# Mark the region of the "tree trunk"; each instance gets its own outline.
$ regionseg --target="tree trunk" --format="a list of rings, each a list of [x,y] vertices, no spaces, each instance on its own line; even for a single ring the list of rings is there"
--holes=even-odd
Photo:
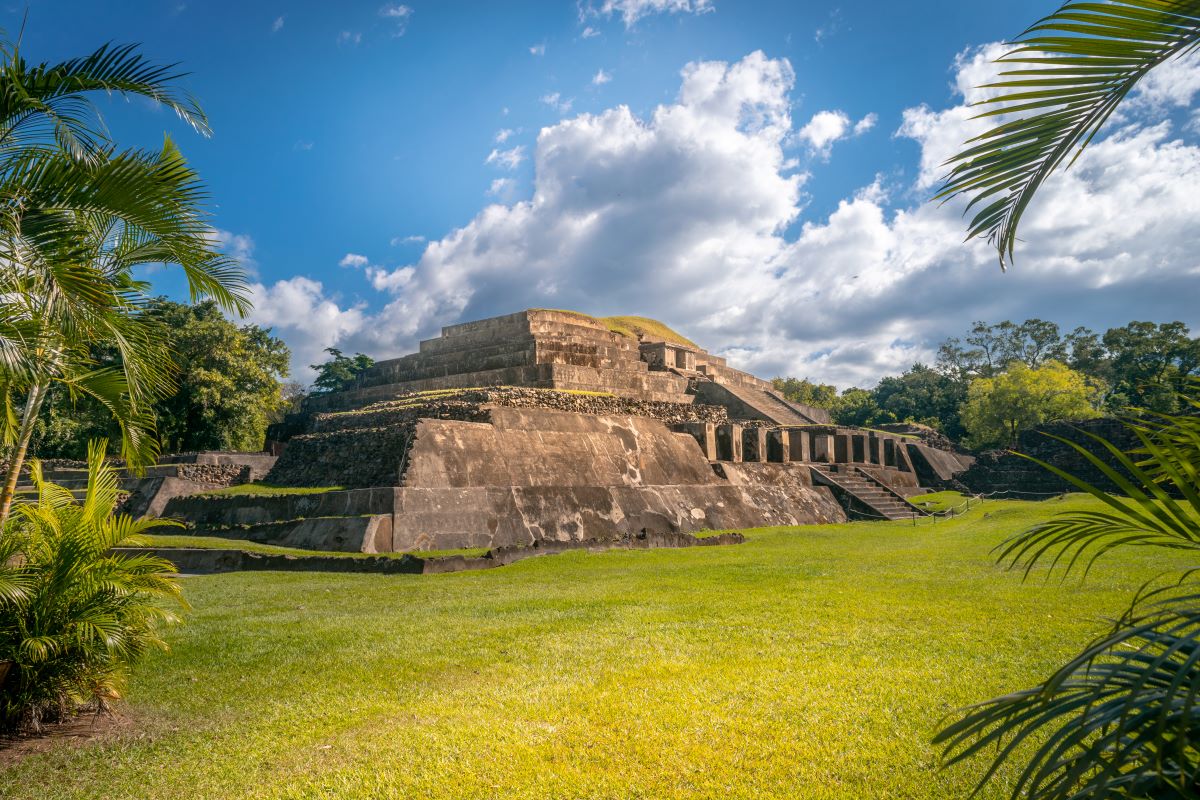
[[[27,397],[20,428],[17,446],[8,469],[3,488],[0,492],[0,533],[9,519],[21,470],[39,411],[46,392],[46,385],[36,384],[30,390]]]

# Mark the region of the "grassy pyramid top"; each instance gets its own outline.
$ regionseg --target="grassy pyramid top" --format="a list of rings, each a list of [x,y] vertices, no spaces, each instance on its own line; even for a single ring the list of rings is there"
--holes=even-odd
[[[669,341],[700,350],[699,346],[660,321],[645,317],[628,315],[603,317],[596,317],[576,311],[557,309],[532,309],[537,310],[548,311],[575,316],[600,323],[613,332],[634,339],[641,337],[655,341]]]

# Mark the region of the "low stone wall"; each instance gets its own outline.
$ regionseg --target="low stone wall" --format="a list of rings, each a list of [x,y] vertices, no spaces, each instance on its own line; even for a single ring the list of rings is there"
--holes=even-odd
[[[392,552],[392,514],[303,518],[259,524],[243,524],[221,527],[195,527],[192,532],[196,535],[215,536],[293,548],[353,553],[379,553]]]
[[[1110,466],[1116,467],[1100,445],[1087,437],[1086,432],[1103,437],[1126,452],[1140,445],[1135,435],[1117,420],[1111,417],[1071,423],[1053,423],[1019,436],[1019,452],[1049,463],[1106,491],[1116,493],[1120,490],[1112,481],[1074,449],[1043,434],[1053,434],[1082,444],[1097,455],[1102,455]],[[1035,499],[1077,490],[1074,486],[1027,459],[1008,451],[996,450],[980,454],[970,468],[956,477],[971,493],[1008,495],[1015,499]]]
[[[377,488],[288,495],[209,495],[199,494],[174,498],[166,506],[165,515],[186,520],[191,526],[215,528],[262,524],[313,517],[353,517],[374,514],[391,514],[394,507],[394,487]]]
[[[424,557],[409,555],[398,558],[354,558],[316,555],[306,556],[263,554],[234,549],[178,548],[114,548],[113,553],[124,555],[151,555],[171,561],[182,574],[212,574],[236,571],[286,571],[397,574],[444,574],[505,566],[528,558],[581,550],[600,552],[615,549],[641,549],[731,545],[745,542],[740,533],[728,532],[705,537],[697,537],[684,534],[645,534],[614,540],[589,540],[574,542],[539,542],[532,546],[496,548],[479,557],[462,556]]]
[[[226,487],[249,482],[253,480],[254,469],[250,465],[238,464],[180,464],[177,468],[178,477],[197,483],[213,487]]]

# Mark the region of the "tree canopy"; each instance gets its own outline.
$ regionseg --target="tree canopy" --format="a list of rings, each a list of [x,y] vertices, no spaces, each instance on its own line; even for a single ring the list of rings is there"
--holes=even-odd
[[[961,409],[961,421],[968,434],[968,444],[974,447],[1000,446],[1017,447],[1019,434],[1043,423],[1060,420],[1079,420],[1101,416],[1097,408],[1100,392],[1099,387],[1082,374],[1057,361],[1046,362],[1042,367],[1033,368],[1020,361],[1014,361],[1007,370],[992,377],[978,377],[969,386],[967,399]]]
[[[177,366],[176,391],[155,401],[152,408],[163,449],[175,452],[212,449],[256,450],[262,447],[266,426],[289,401],[282,395],[282,380],[287,376],[290,354],[285,344],[257,325],[237,325],[226,318],[212,300],[189,306],[159,297],[144,311],[145,323],[153,326],[169,347]],[[85,458],[88,439],[105,437],[114,424],[105,407],[87,398],[72,399],[66,391],[57,390],[48,399],[37,428],[33,451],[43,457]],[[94,349],[97,362],[107,366],[118,366],[119,355],[111,348],[100,344]]]
[[[352,357],[344,355],[338,348],[328,348],[324,351],[331,355],[331,360],[310,367],[318,373],[313,383],[313,394],[323,394],[345,390],[351,386],[359,374],[376,363],[372,358],[361,353],[357,353]]]

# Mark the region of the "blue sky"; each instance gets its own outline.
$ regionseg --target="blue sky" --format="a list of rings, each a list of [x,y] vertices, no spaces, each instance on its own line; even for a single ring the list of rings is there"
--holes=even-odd
[[[1035,277],[1027,284],[1020,268],[1003,278],[978,248],[954,253],[945,220],[929,218],[921,235],[905,229],[929,194],[930,158],[967,124],[956,88],[982,46],[1014,34],[1057,4],[1044,2],[766,2],[619,0],[579,5],[573,2],[191,2],[31,2],[22,46],[28,59],[55,60],[86,53],[104,41],[140,42],[149,57],[181,62],[216,131],[206,140],[141,102],[100,104],[121,142],[154,146],[168,130],[210,183],[216,226],[253,272],[261,307],[254,318],[289,340],[302,367],[330,345],[387,356],[403,353],[443,323],[533,305],[568,305],[596,313],[639,313],[664,317],[759,373],[793,372],[838,382],[866,384],[923,356],[974,318],[1042,316],[1101,328],[1137,317],[1180,318],[1189,308],[1136,265],[1098,279],[1096,265],[1139,252],[1137,233],[1101,254],[1085,244],[1064,253],[1028,249]],[[687,64],[721,64],[742,115],[764,102],[778,131],[755,145],[732,123],[723,142],[705,138],[724,120],[692,113],[686,131],[669,132],[653,120],[658,107],[697,111],[684,97]],[[1186,173],[1195,138],[1187,126],[1193,79],[1186,71],[1129,118],[1126,135],[1164,154],[1154,170]],[[1196,286],[1194,241],[1178,240],[1151,256],[1190,290]],[[939,259],[910,276],[904,244],[937,228]],[[778,154],[782,161],[761,178],[761,198],[739,183],[739,169]],[[912,291],[934,279],[954,284],[957,292],[929,293],[925,311],[883,312],[884,308],[923,302]],[[668,234],[690,216],[707,218],[721,242]],[[644,173],[645,203],[636,213],[614,213],[644,186],[617,178],[634,165]],[[605,235],[578,239],[562,232],[568,219],[602,220]],[[538,204],[538,161],[544,157],[543,190],[566,178],[575,192]],[[752,220],[742,212],[760,201],[779,210]],[[888,275],[859,291],[848,283],[874,271]],[[1150,287],[1136,303],[1122,286],[1134,280]],[[1104,178],[1075,190],[1103,200]],[[732,66],[740,64],[760,83],[736,83]],[[1054,272],[1077,276],[1072,301]],[[2,25],[15,33],[22,11],[9,9]],[[808,125],[822,111],[829,141]],[[179,290],[170,273],[156,277],[165,292]],[[503,219],[484,219],[493,203],[507,210]],[[586,125],[608,114],[614,131]],[[621,287],[610,290],[599,274],[608,269]],[[1146,198],[1163,197],[1164,186],[1146,186]],[[624,127],[612,112],[623,105],[630,111]],[[712,277],[737,274],[733,288]],[[717,183],[697,181],[710,167]],[[658,230],[645,218],[662,211]]]

